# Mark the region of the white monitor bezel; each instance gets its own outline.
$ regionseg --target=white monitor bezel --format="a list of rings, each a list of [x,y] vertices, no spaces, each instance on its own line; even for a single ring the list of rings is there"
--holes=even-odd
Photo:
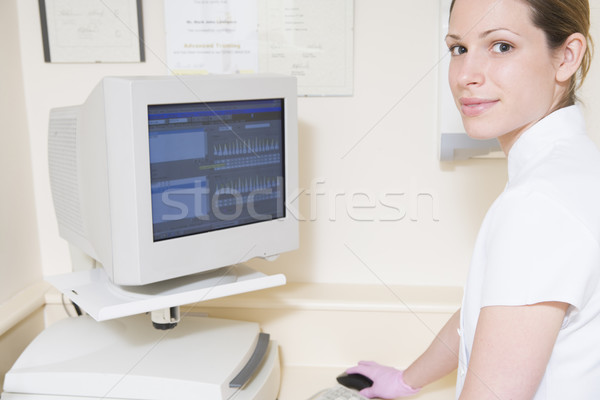
[[[116,284],[145,284],[239,263],[254,257],[268,257],[296,248],[298,244],[298,223],[294,204],[288,204],[298,183],[297,131],[295,80],[286,77],[270,75],[266,76],[182,76],[121,78],[105,78],[104,85],[106,116],[107,148],[111,218],[112,253],[115,257],[109,275]],[[286,211],[284,218],[155,242],[153,237],[148,125],[148,105],[242,100],[271,99],[280,98],[284,100],[284,158]],[[129,129],[134,133],[132,140],[128,140],[122,129]],[[117,198],[121,195],[128,198]]]

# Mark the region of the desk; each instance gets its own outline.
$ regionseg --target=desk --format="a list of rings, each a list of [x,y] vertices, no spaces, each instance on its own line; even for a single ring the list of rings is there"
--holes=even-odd
[[[336,384],[335,378],[340,372],[340,368],[324,367],[303,367],[285,366],[282,371],[282,382],[280,391],[279,400],[305,400],[321,390],[332,386]],[[445,378],[426,388],[416,396],[410,398],[416,400],[454,400],[455,394],[455,389],[456,375],[452,374]]]
[[[292,283],[284,286],[205,302],[183,308],[182,312],[206,313],[210,316],[258,322],[264,331],[280,344],[282,372],[282,382],[279,400],[304,400],[321,390],[335,384],[335,377],[347,367],[362,359],[375,360],[384,364],[405,367],[426,349],[435,335],[447,320],[460,306],[463,291],[459,288],[443,287],[393,287],[394,294],[375,285],[349,285]],[[419,400],[453,400],[455,376],[450,376],[432,385],[413,399]],[[50,289],[45,297],[45,311],[47,324],[66,317],[57,291]],[[410,340],[397,340],[401,336]]]

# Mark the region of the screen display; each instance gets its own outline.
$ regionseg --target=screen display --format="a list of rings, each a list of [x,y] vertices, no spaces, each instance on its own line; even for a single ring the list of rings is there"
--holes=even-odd
[[[284,120],[283,99],[269,99],[202,103],[148,105],[148,118],[152,205],[153,239],[157,241],[206,232],[285,217],[284,162]]]

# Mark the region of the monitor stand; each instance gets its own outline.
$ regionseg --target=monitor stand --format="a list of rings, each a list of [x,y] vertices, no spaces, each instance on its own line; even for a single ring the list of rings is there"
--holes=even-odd
[[[5,377],[3,400],[89,400],[93,399],[122,400],[194,399],[217,400],[275,399],[278,393],[280,370],[277,345],[261,332],[257,323],[188,316],[182,316],[181,320],[164,330],[155,329],[148,313],[164,310],[170,312],[182,305],[286,284],[283,274],[267,276],[242,264],[209,272],[138,287],[114,286],[102,268],[81,271],[45,278],[89,315],[60,321],[44,330],[26,349]]]
[[[103,268],[98,268],[45,277],[46,280],[97,321],[102,321],[190,304],[227,296],[269,288],[286,284],[286,279],[283,274],[267,275],[257,271],[243,264],[239,264],[206,272],[141,286],[120,286],[112,283]]]
[[[40,334],[28,347],[6,375],[2,400],[59,400],[124,399],[147,400],[170,399],[184,400],[189,399],[222,400],[233,398],[241,400],[252,399],[276,399],[279,390],[280,374],[277,344],[261,334],[257,323],[234,321],[193,316],[183,316],[176,329],[162,331],[153,328],[147,315],[138,315],[99,323],[88,316],[69,318],[55,323]]]

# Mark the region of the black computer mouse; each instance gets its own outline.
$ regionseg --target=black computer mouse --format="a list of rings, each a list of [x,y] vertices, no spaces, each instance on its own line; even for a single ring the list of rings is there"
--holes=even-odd
[[[365,388],[373,386],[373,381],[369,378],[363,375],[355,373],[349,374],[344,372],[336,378],[339,383],[344,386],[348,387],[352,389],[361,390]]]

